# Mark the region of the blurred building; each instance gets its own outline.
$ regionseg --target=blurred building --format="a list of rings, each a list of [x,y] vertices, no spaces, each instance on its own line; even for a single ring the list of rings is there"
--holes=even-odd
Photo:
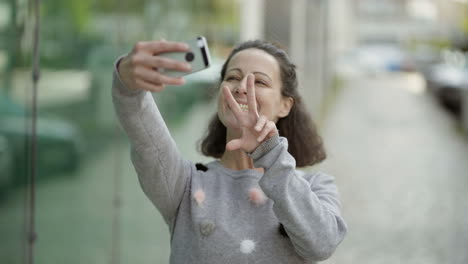
[[[452,0],[448,1],[444,0],[435,0],[438,11],[438,15],[437,19],[438,23],[444,25],[447,31],[451,33],[450,37],[455,45],[468,51],[468,0]]]
[[[261,38],[282,44],[289,52],[298,68],[301,92],[305,98],[309,111],[315,115],[321,115],[325,99],[328,95],[332,84],[335,62],[343,54],[352,49],[357,45],[369,43],[387,43],[404,46],[415,40],[430,41],[441,41],[453,40],[463,32],[462,28],[466,21],[468,11],[467,0],[354,0],[349,1],[341,0],[295,0],[291,1],[273,0],[240,0],[240,20],[241,24],[240,35],[242,40]]]
[[[297,66],[301,93],[304,97],[309,111],[316,116],[321,115],[324,99],[327,95],[333,76],[333,65],[336,57],[353,46],[355,41],[354,36],[354,22],[351,3],[345,0],[295,0],[291,1],[275,0],[241,0],[241,27],[240,34],[242,40],[261,38],[270,41],[279,43],[286,48]]]
[[[462,0],[353,0],[354,12],[356,16],[356,31],[359,42],[380,41],[390,41],[400,43],[400,44],[412,39],[425,39],[429,40],[440,39],[453,39],[462,32],[462,28],[468,14],[468,1]]]

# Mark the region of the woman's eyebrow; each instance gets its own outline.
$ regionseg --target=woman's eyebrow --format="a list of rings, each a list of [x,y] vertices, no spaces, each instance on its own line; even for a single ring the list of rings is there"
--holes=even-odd
[[[257,72],[253,72],[253,74],[258,74],[262,75],[266,77],[271,81],[272,80],[268,74],[261,72],[255,71]],[[243,73],[241,69],[239,68],[233,68],[231,69],[230,69],[226,72],[228,73],[232,71],[237,71],[241,73],[241,74]]]
[[[233,68],[231,69],[230,69],[226,72],[235,71],[240,71],[238,72],[242,73],[242,70],[239,68]]]

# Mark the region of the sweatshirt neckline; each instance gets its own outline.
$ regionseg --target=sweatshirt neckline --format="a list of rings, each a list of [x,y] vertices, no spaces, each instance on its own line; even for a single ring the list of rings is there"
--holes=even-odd
[[[218,161],[220,160],[216,160],[207,164],[208,169],[213,169],[219,171],[220,171],[224,174],[226,174],[234,178],[248,177],[252,177],[259,178],[264,174],[254,169],[233,170],[225,167]]]

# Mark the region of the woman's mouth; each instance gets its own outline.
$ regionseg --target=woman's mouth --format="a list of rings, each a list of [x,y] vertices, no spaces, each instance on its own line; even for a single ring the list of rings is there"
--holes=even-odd
[[[247,104],[245,104],[239,103],[239,107],[240,107],[242,111],[247,112],[248,112],[249,108]]]

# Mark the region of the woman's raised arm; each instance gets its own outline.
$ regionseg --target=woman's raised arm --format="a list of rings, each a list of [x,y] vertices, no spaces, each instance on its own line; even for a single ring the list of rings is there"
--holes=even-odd
[[[179,153],[166,125],[150,92],[161,92],[168,85],[183,85],[184,79],[168,77],[156,70],[160,68],[187,71],[191,69],[184,63],[157,56],[163,52],[185,51],[189,48],[185,44],[165,41],[154,41],[152,42],[138,42],[129,54],[117,61],[114,70],[114,76],[112,94],[114,106],[119,120],[130,140],[132,152],[132,161],[136,171],[143,190],[148,197],[159,210],[167,223],[171,228],[181,200],[192,173],[195,169],[191,162],[184,160]]]

